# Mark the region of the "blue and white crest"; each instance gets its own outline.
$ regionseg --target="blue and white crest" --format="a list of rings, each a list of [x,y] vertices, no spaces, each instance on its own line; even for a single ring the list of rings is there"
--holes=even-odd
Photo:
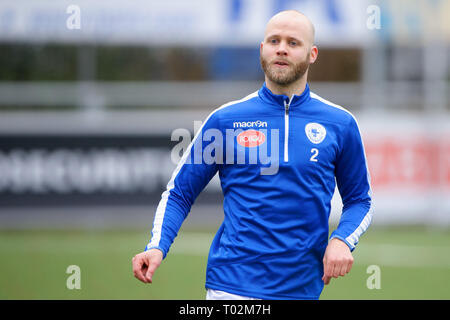
[[[305,131],[308,138],[312,143],[317,144],[321,143],[325,138],[326,136],[326,130],[321,124],[315,123],[308,123],[305,127]]]

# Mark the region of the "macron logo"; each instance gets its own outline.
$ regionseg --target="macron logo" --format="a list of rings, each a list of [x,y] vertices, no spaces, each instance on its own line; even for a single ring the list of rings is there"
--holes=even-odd
[[[255,127],[262,128],[267,128],[267,122],[259,120],[255,121],[249,121],[237,122],[233,122],[233,128],[251,128]]]

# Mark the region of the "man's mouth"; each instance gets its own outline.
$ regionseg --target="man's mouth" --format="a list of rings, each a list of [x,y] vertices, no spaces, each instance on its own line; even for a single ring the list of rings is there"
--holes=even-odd
[[[290,64],[284,61],[275,61],[273,64],[277,66],[284,67],[289,65]]]

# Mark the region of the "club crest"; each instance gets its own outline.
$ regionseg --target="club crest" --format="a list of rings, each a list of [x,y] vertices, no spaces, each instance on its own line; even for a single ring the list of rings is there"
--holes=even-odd
[[[321,124],[315,123],[308,123],[305,127],[305,131],[308,138],[312,143],[317,144],[321,143],[325,138],[326,136],[326,129]]]

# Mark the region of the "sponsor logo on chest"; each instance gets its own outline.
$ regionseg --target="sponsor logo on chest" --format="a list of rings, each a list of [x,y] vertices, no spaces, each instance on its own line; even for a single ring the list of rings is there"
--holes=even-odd
[[[254,147],[258,146],[262,144],[266,141],[266,137],[264,133],[256,130],[251,129],[241,132],[237,137],[237,141],[241,146],[246,147]]]

